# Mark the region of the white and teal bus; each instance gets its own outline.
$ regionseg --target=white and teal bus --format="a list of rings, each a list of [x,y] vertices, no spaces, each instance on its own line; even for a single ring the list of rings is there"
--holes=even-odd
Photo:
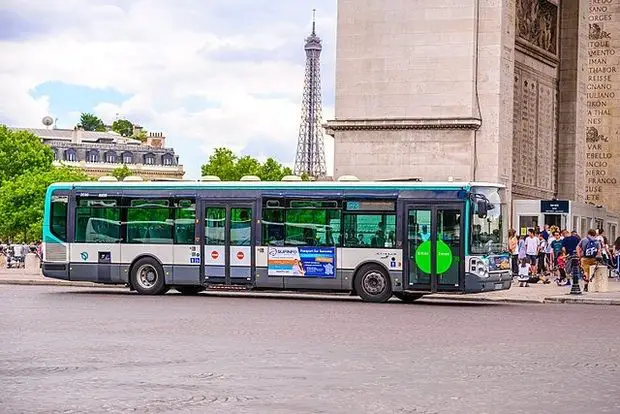
[[[43,231],[44,245],[43,274],[47,277],[75,281],[88,281],[105,284],[123,284],[142,294],[163,294],[171,288],[185,294],[195,294],[207,289],[239,289],[336,291],[350,292],[369,302],[385,302],[393,296],[408,302],[434,292],[471,293],[508,289],[511,285],[511,274],[502,225],[502,185],[484,183],[362,182],[358,181],[304,182],[286,180],[281,182],[240,181],[156,182],[105,182],[59,183],[50,186],[46,194]]]

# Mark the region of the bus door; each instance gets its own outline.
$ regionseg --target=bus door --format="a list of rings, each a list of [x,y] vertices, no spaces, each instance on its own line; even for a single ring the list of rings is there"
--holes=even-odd
[[[201,253],[202,263],[201,278],[204,282],[212,284],[237,285],[243,285],[252,283],[254,279],[254,249],[252,248],[254,215],[255,209],[252,203],[224,202],[214,202],[204,201],[202,209],[204,213],[203,228],[201,244]]]
[[[461,291],[464,280],[462,233],[463,235],[463,216],[462,205],[456,204],[452,205],[446,204],[437,205],[407,204],[405,211],[406,217],[404,221],[405,259],[406,289],[435,292],[442,291]]]

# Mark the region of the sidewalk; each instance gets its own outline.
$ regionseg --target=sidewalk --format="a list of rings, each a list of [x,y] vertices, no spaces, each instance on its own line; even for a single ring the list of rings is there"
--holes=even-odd
[[[580,295],[569,295],[570,287],[559,287],[554,284],[532,284],[528,287],[521,288],[515,285],[509,290],[494,292],[461,295],[447,294],[436,294],[425,296],[424,300],[436,300],[443,301],[447,300],[456,301],[504,303],[570,303],[612,305],[620,305],[620,282],[614,279],[609,279],[609,292],[603,293],[584,293]],[[39,273],[26,273],[24,269],[0,269],[0,285],[40,285],[73,287],[126,288],[120,285],[104,285],[87,282],[74,282],[45,278]]]

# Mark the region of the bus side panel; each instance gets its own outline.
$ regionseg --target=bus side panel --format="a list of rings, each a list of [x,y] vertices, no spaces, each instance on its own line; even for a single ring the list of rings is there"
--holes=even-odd
[[[121,269],[121,257],[120,253],[121,249],[120,244],[112,243],[71,243],[69,251],[69,257],[70,261],[69,272],[70,281],[88,281],[113,284],[118,283],[125,283]]]
[[[174,284],[183,285],[200,285],[200,245],[174,245],[174,256],[173,275],[172,279]]]
[[[337,267],[342,271],[343,290],[353,290],[353,279],[355,271],[363,264],[372,263],[378,264],[387,269],[391,279],[393,291],[403,291],[403,277],[402,250],[389,248],[344,248],[338,249],[340,261]]]
[[[284,289],[284,278],[280,276],[268,276],[268,247],[264,246],[256,246],[256,256],[255,284],[257,288]]]

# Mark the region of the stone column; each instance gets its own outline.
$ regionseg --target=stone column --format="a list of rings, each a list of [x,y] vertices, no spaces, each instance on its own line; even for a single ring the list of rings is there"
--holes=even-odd
[[[574,1],[562,1],[560,9],[561,18],[560,35],[559,114],[558,169],[558,198],[585,201],[585,135],[587,111],[586,93],[588,57],[588,0],[576,0]]]
[[[588,19],[588,59],[586,96],[587,100],[585,146],[585,186],[586,200],[596,205],[602,205],[617,213],[620,212],[620,166],[619,162],[620,152],[620,0],[590,0]]]

